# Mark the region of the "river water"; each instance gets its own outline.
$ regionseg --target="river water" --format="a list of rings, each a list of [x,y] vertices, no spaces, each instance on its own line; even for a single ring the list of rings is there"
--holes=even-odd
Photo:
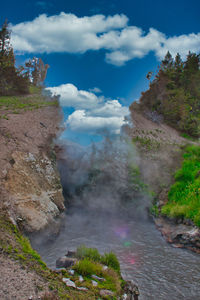
[[[119,193],[126,194],[129,199],[131,194],[126,192],[131,187],[126,185],[127,179],[127,157],[131,157],[124,154],[127,152],[121,141],[112,148],[111,144],[100,153],[102,160],[98,160],[100,172],[95,172],[96,180],[90,180],[90,184],[85,187],[83,193],[76,195],[78,199],[78,205],[72,205],[73,201],[65,214],[62,218],[62,226],[59,234],[48,242],[46,242],[42,235],[33,237],[31,241],[34,248],[36,248],[48,266],[54,268],[56,259],[67,253],[67,250],[74,250],[79,246],[84,244],[88,247],[94,247],[98,249],[100,253],[111,251],[115,252],[120,262],[122,275],[127,280],[132,280],[138,285],[140,292],[140,300],[200,300],[200,255],[191,252],[183,249],[174,248],[164,240],[160,233],[156,228],[152,220],[148,216],[144,203],[148,203],[149,200],[147,196],[139,197],[127,210],[122,210],[124,203],[120,208]],[[85,161],[79,160],[82,155],[78,155],[74,158],[73,148],[70,154],[69,151],[66,156],[66,166],[62,159],[59,167],[63,186],[65,190],[75,195],[75,184],[82,181],[84,184],[84,178],[90,168]],[[98,165],[93,160],[92,165]],[[106,156],[102,157],[105,152]],[[111,155],[108,155],[109,150]]]
[[[141,295],[140,300],[156,299],[163,300],[180,300],[184,299],[191,300],[196,300],[200,299],[200,256],[186,250],[174,248],[167,243],[156,229],[151,220],[135,220],[129,217],[117,215],[111,215],[107,213],[97,213],[79,208],[78,210],[69,209],[63,220],[62,230],[55,240],[44,245],[33,240],[33,245],[40,253],[43,259],[49,267],[55,267],[55,260],[66,253],[68,249],[72,250],[83,244],[89,247],[96,247],[101,253],[112,250],[116,253],[120,262],[122,274],[125,279],[133,280],[139,287]]]

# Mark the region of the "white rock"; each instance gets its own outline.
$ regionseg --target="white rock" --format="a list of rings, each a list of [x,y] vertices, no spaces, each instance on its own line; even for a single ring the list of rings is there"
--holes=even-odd
[[[71,269],[67,272],[71,275],[74,275],[74,270]]]
[[[77,289],[83,291],[87,291],[89,289],[85,287],[77,287]]]
[[[105,265],[104,267],[103,265],[103,270],[107,270],[108,268],[109,267]]]
[[[75,283],[68,278],[64,278],[62,279],[63,281],[67,286],[76,288],[76,287]]]
[[[82,282],[84,281],[84,279],[80,274],[79,279],[79,281]]]
[[[99,284],[95,281],[93,280],[91,281],[93,286],[97,286]]]
[[[100,277],[99,277],[96,275],[92,275],[92,278],[99,281],[106,281],[104,278]]]

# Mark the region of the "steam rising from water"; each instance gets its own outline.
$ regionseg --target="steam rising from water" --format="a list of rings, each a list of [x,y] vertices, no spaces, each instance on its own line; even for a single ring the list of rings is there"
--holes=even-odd
[[[110,137],[107,135],[101,143],[84,148],[76,144],[67,142],[64,145],[64,154],[57,164],[61,175],[61,179],[65,197],[67,202],[77,207],[83,206],[89,209],[110,212],[114,213],[119,212],[130,211],[131,207],[131,214],[139,215],[144,214],[144,206],[146,206],[147,196],[143,197],[140,181],[140,176],[138,170],[139,157],[133,145],[126,136]]]
[[[63,143],[64,152],[58,163],[63,187],[66,200],[71,208],[66,210],[66,214],[63,220],[60,234],[48,243],[44,243],[45,239],[49,237],[49,233],[35,237],[32,241],[33,246],[38,250],[47,265],[54,268],[56,259],[64,255],[69,249],[74,250],[83,243],[88,247],[96,247],[102,254],[111,250],[115,252],[120,261],[121,268],[124,279],[133,280],[138,284],[141,293],[140,300],[152,299],[170,300],[183,299],[199,299],[200,292],[199,283],[199,258],[196,254],[173,248],[164,241],[152,222],[147,219],[145,209],[149,202],[148,197],[142,191],[136,165],[141,162],[135,149],[126,136],[113,138],[107,136],[102,143],[85,148],[69,142]]]

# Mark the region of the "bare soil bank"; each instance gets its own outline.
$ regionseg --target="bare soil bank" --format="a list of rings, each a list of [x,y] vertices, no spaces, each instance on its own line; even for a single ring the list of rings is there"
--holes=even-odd
[[[155,194],[156,203],[159,210],[168,201],[168,192],[171,186],[174,182],[174,173],[181,166],[183,149],[184,146],[190,143],[194,143],[182,137],[178,131],[163,123],[164,122],[153,121],[151,114],[137,111],[132,106],[131,111],[131,115],[133,123],[133,128],[128,128],[128,133],[131,137],[136,145],[140,157],[140,161],[139,163],[142,176],[145,183],[147,183]],[[163,218],[158,216],[155,220],[156,225],[168,242],[180,247],[189,249],[196,252],[200,253],[200,229],[195,226],[190,222],[184,221],[184,224],[180,224],[181,222],[174,219]]]
[[[61,119],[62,118],[59,107],[51,105],[36,109],[25,111],[21,110],[17,114],[10,111],[6,111],[6,118],[0,118],[0,142],[1,146],[0,157],[0,183],[1,207],[5,207],[14,223],[19,223],[27,231],[36,231],[42,229],[58,215],[64,208],[64,199],[62,195],[62,189],[59,176],[56,167],[56,162],[52,144],[53,140],[59,132]],[[5,111],[1,111],[1,116],[5,116]]]

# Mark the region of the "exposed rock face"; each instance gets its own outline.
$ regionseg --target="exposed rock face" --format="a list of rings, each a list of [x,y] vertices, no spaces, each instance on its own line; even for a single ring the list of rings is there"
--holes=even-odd
[[[41,230],[65,209],[64,204],[64,199],[62,193],[62,188],[59,175],[57,171],[56,164],[55,155],[52,148],[53,139],[59,131],[59,124],[61,120],[61,116],[58,108],[53,106],[21,113],[16,115],[12,114],[8,115],[8,120],[1,120],[0,129],[0,141],[1,145],[0,164],[1,206],[6,208],[14,222],[19,223],[27,231],[31,232]]]
[[[70,258],[65,256],[63,257],[62,257],[56,260],[56,267],[59,268],[68,268],[74,265],[76,265],[74,264],[78,261],[77,260],[76,258]]]
[[[155,220],[155,221],[157,228],[161,231],[162,235],[166,238],[168,242],[174,244],[176,247],[181,248],[186,248],[195,252],[200,253],[200,229],[191,225],[177,224],[172,220],[171,221],[165,218],[159,218]]]

